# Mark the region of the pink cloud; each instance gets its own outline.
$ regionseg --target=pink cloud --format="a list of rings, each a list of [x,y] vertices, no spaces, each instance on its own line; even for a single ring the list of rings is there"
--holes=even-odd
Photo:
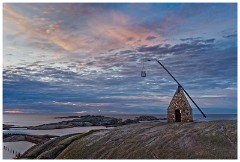
[[[105,107],[112,106],[112,104],[110,103],[93,103],[79,102],[55,102],[55,101],[51,104],[58,105],[64,105],[71,106],[86,107]]]
[[[36,42],[37,40],[44,43],[49,42],[53,45],[58,47],[65,51],[72,53],[80,52],[89,53],[95,53],[104,52],[111,49],[118,48],[132,48],[143,45],[146,45],[152,41],[146,39],[149,35],[159,37],[158,41],[162,41],[158,34],[145,28],[138,26],[134,26],[130,24],[131,19],[130,17],[119,12],[112,11],[107,14],[98,14],[97,16],[95,12],[88,13],[84,12],[77,16],[85,16],[89,14],[87,18],[85,23],[78,22],[75,29],[73,30],[67,27],[70,24],[66,24],[63,20],[49,20],[50,14],[55,14],[54,9],[56,10],[56,8],[52,8],[45,11],[49,17],[39,17],[33,22],[30,17],[23,16],[23,14],[15,10],[8,4],[4,4],[3,9],[4,28],[4,32],[9,32],[25,39],[29,42]],[[65,9],[62,14],[68,15]],[[70,13],[78,12],[68,10],[69,14]],[[79,10],[83,11],[82,9]]]
[[[2,112],[6,113],[10,113],[14,114],[25,113],[23,111],[19,110],[5,110]]]
[[[152,95],[148,95],[146,96],[117,96],[101,97],[102,98],[106,98],[117,99],[132,100],[154,100],[164,102],[168,102],[170,101],[172,97],[170,96],[164,96]]]

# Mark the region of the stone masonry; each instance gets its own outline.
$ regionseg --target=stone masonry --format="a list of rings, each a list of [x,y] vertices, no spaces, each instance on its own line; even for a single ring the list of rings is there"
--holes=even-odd
[[[178,86],[178,87],[171,101],[167,111],[167,118],[168,122],[185,122],[189,122],[193,121],[192,110],[192,109],[187,99],[181,86]]]

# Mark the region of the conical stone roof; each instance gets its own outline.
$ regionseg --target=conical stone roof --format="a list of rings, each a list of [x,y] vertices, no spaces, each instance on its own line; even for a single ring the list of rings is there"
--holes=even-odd
[[[175,121],[188,122],[193,121],[192,110],[192,109],[187,99],[181,86],[178,86],[178,87],[171,101],[167,111],[168,114],[167,115],[168,122],[177,122]]]

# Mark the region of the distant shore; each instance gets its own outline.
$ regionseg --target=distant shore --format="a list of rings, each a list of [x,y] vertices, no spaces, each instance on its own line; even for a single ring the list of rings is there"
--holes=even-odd
[[[54,117],[57,118],[71,119],[73,120],[61,121],[61,122],[45,124],[36,126],[18,127],[17,127],[13,125],[9,125],[3,124],[3,130],[9,130],[9,132],[3,134],[3,142],[7,142],[26,141],[31,142],[37,144],[58,136],[48,135],[37,135],[23,134],[15,133],[11,130],[17,130],[15,131],[22,130],[48,130],[63,129],[77,127],[101,126],[112,127],[113,127],[130,124],[134,123],[138,123],[141,121],[159,121],[161,120],[153,116],[140,116],[134,119],[134,120],[130,119],[124,120],[116,118],[111,117],[107,117],[99,115],[86,115],[84,116],[74,116]],[[164,120],[166,119],[161,119]]]
[[[134,118],[136,119],[131,119],[123,120],[119,118],[109,117],[107,117],[99,115],[85,115],[83,116],[69,116],[59,117],[55,117],[55,119],[73,119],[71,120],[67,120],[55,123],[52,123],[34,126],[19,127],[12,125],[3,124],[3,130],[16,129],[14,130],[21,129],[40,130],[63,129],[66,128],[80,127],[95,126],[96,126],[117,127],[115,126],[125,125],[133,123],[137,123],[141,121],[155,121],[166,120],[166,118],[157,118],[153,116],[141,116]]]

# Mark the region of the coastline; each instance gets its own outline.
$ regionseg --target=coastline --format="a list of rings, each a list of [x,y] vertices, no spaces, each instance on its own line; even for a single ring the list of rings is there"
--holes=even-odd
[[[24,139],[20,136],[30,136],[34,139],[34,136],[42,138],[41,136],[44,135],[53,135],[57,137],[58,138],[57,136],[64,136],[69,134],[80,133],[86,133],[95,130],[104,129],[102,130],[110,129],[121,126],[126,125],[137,123],[146,123],[150,122],[162,123],[166,123],[166,120],[162,120],[165,119],[161,117],[162,121],[157,118],[153,118],[149,116],[142,119],[147,121],[140,121],[136,122],[136,121],[131,119],[137,119],[135,118],[122,120],[126,122],[127,123],[116,124],[115,122],[115,126],[110,122],[112,122],[113,117],[109,117],[105,118],[105,116],[101,116],[97,115],[99,116],[94,116],[93,115],[95,123],[97,121],[97,126],[87,126],[81,127],[83,126],[67,128],[60,129],[34,129],[30,130],[25,127],[17,127],[14,125],[4,125],[5,131],[4,129],[3,133],[9,133],[14,135],[15,133],[15,137],[10,138],[7,140],[3,140],[4,144],[6,142],[13,142],[26,141],[36,143],[38,142],[31,141]],[[65,120],[65,122],[61,121],[57,123],[54,124],[59,125],[59,123],[66,123],[66,121],[72,121],[76,122],[76,119],[79,120],[81,116],[58,116],[54,118],[61,118]],[[102,120],[95,120],[95,117],[100,117],[100,119],[107,119],[108,119],[106,124],[106,122],[102,125],[98,123],[98,122]],[[206,121],[195,121],[192,123],[203,122],[208,122]],[[42,128],[37,125],[38,126],[30,127],[31,128]],[[41,125],[47,128],[48,124],[44,124],[46,125]],[[54,125],[53,123],[49,123],[50,125]],[[20,134],[16,135],[16,133],[18,133],[21,132]],[[114,126],[115,127],[112,127],[110,126]],[[50,137],[49,139],[46,140],[50,140]],[[91,114],[90,117],[92,117]],[[118,118],[116,118],[116,119],[120,119]],[[68,120],[71,119],[73,120]],[[157,119],[158,119],[158,120],[154,120]],[[105,127],[108,126],[109,126],[109,127]]]

